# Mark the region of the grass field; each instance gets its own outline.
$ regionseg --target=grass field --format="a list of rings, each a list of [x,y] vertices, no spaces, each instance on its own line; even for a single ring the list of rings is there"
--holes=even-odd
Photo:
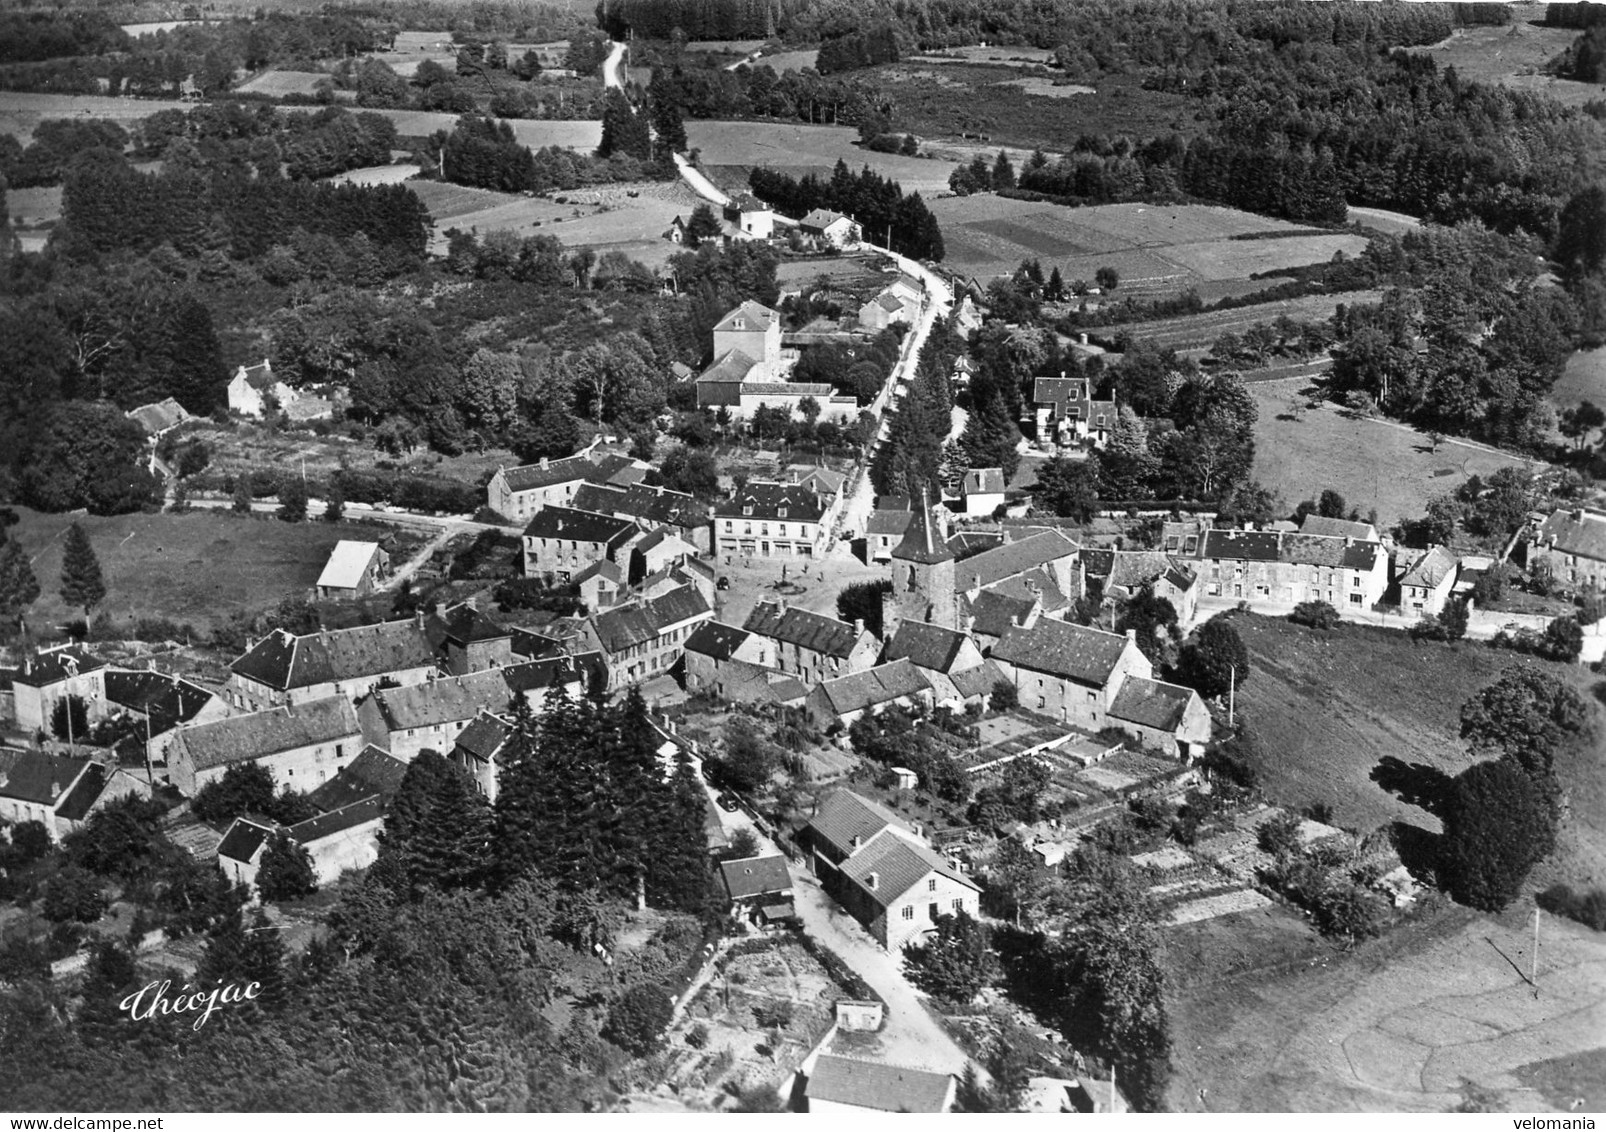
[[[1354,234],[1292,235],[1277,239],[1234,240],[1229,237],[1253,233],[1297,231],[1296,225],[1222,207],[1116,204],[1077,208],[982,194],[938,199],[930,204],[943,229],[947,265],[985,277],[1008,274],[1025,258],[1039,257],[1046,271],[1058,265],[1067,280],[1091,280],[1100,266],[1114,267],[1121,276],[1120,294],[1179,291],[1187,287],[1246,280],[1259,271],[1329,260],[1337,250],[1353,254],[1365,247],[1365,239]]]
[[[783,52],[762,56],[755,65],[768,65],[778,73],[801,70],[815,67],[819,50],[811,49]]]
[[[762,166],[799,176],[811,172],[828,175],[839,158],[855,171],[866,165],[899,182],[906,193],[917,190],[927,197],[946,186],[953,167],[945,162],[869,151],[856,146],[857,132],[845,126],[815,126],[791,122],[687,121],[686,126],[690,147],[700,150],[700,163],[706,166]]]
[[[1422,220],[1405,214],[1382,209],[1349,205],[1347,209],[1350,221],[1386,234],[1401,234],[1419,229]]]
[[[1136,341],[1146,342],[1161,348],[1183,350],[1207,348],[1226,332],[1240,333],[1256,323],[1270,323],[1285,315],[1296,320],[1315,321],[1330,318],[1339,303],[1351,305],[1377,302],[1380,295],[1376,290],[1314,296],[1192,315],[1166,320],[1125,324],[1100,329],[1092,334],[1102,340],[1124,333]]]
[[[1561,407],[1570,407],[1584,400],[1589,400],[1600,406],[1606,406],[1606,346],[1592,350],[1577,351],[1569,358],[1565,371],[1551,391],[1551,400]]]
[[[353,184],[367,186],[399,183],[417,175],[420,171],[420,166],[413,164],[395,164],[354,169],[329,178],[330,182],[336,184]]]
[[[117,121],[125,126],[165,109],[188,110],[192,104],[173,100],[118,98],[101,96],[16,92],[0,92],[0,133],[12,133],[24,146],[30,142],[34,128],[44,119],[67,118],[85,115]]]
[[[331,76],[322,72],[308,72],[281,70],[269,70],[237,88],[242,93],[259,94],[279,98],[289,95],[313,95],[319,82],[332,81]]]
[[[93,542],[109,591],[102,608],[118,620],[141,616],[161,617],[193,625],[199,632],[227,621],[232,613],[267,608],[288,593],[304,591],[315,583],[334,544],[342,538],[375,540],[383,531],[347,523],[288,524],[269,519],[238,518],[215,512],[194,512],[182,515],[141,513],[112,517],[81,516],[77,518]],[[40,626],[55,625],[82,613],[68,610],[59,599],[62,535],[75,517],[41,514],[18,508],[22,520],[11,532],[29,555],[44,594],[30,607],[29,619]]]
[[[43,186],[26,188],[7,188],[5,195],[6,206],[12,221],[24,227],[37,227],[60,219],[62,207],[62,186]]]
[[[1449,39],[1422,51],[1443,67],[1453,66],[1462,77],[1544,94],[1572,107],[1606,97],[1606,87],[1556,78],[1544,73],[1547,63],[1565,51],[1581,33],[1574,29],[1538,26],[1531,21],[1543,18],[1543,5],[1516,5],[1515,22],[1505,27],[1478,27],[1457,29]]]
[[[1384,529],[1403,519],[1418,517],[1428,497],[1452,490],[1472,475],[1486,476],[1501,467],[1522,463],[1518,459],[1483,448],[1449,442],[1432,454],[1426,441],[1413,430],[1378,419],[1350,419],[1330,405],[1304,411],[1303,420],[1282,420],[1292,400],[1303,406],[1305,381],[1293,379],[1250,385],[1260,411],[1255,431],[1256,451],[1252,477],[1279,494],[1290,509],[1303,499],[1316,498],[1324,488],[1334,488],[1363,513],[1375,507]]]
[[[594,150],[601,141],[601,120],[521,120],[508,120],[518,142],[529,147],[559,146],[573,149]],[[428,137],[438,130],[452,131],[459,116],[454,114],[411,110],[378,110],[396,124],[398,132],[402,137]]]

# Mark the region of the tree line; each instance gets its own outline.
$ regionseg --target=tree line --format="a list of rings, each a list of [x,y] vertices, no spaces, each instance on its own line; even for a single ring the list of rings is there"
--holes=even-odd
[[[850,172],[845,162],[839,159],[830,178],[823,182],[812,173],[800,179],[762,167],[754,167],[748,179],[754,194],[783,214],[798,220],[817,207],[851,215],[860,225],[867,240],[878,244],[885,240],[892,251],[917,259],[941,261],[945,254],[940,227],[918,192],[905,197],[899,184],[865,166],[857,175]]]

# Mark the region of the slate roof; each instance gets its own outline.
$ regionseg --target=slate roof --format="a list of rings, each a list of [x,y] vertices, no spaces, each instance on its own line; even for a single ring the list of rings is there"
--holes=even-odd
[[[1319,536],[1300,533],[1283,535],[1282,559],[1286,562],[1348,569],[1369,570],[1375,567],[1383,551],[1379,543],[1353,541],[1347,538],[1331,536]]]
[[[495,762],[500,750],[512,733],[512,725],[498,716],[486,711],[475,717],[457,738],[456,747],[463,750],[485,762]]]
[[[723,354],[706,370],[697,379],[699,383],[743,383],[748,375],[759,363],[746,353],[738,349],[730,349]]]
[[[1181,725],[1188,705],[1196,695],[1191,689],[1177,685],[1129,675],[1123,682],[1109,710],[1110,717],[1163,731],[1173,732]]]
[[[309,793],[308,800],[319,809],[326,812],[339,809],[366,798],[377,797],[386,805],[397,794],[408,764],[375,746],[369,745],[364,748],[350,764],[343,768],[333,777]]]
[[[91,763],[90,759],[56,754],[39,750],[27,750],[22,753],[0,779],[0,795],[28,802],[54,807],[62,800]]]
[[[24,657],[22,665],[12,673],[13,683],[31,687],[44,687],[72,677],[105,668],[108,663],[80,648],[68,647]]]
[[[169,751],[169,763],[187,753],[196,771],[235,764],[290,750],[356,738],[361,730],[351,701],[343,696],[333,696],[304,703],[236,716],[177,730]]]
[[[904,301],[889,291],[883,291],[867,305],[875,305],[890,313],[901,311],[904,305]]]
[[[1001,532],[991,531],[956,531],[948,541],[948,547],[955,555],[957,560],[963,561],[984,551],[1004,545],[1004,538]]]
[[[901,541],[892,549],[891,556],[896,560],[927,564],[932,564],[954,560],[954,554],[937,532],[928,507],[924,505],[914,509]]]
[[[316,586],[354,589],[359,585],[380,548],[379,543],[348,540],[340,540],[333,549],[317,582]]]
[[[720,518],[818,522],[825,513],[827,502],[816,492],[804,485],[784,484],[771,481],[751,481],[729,499],[715,503],[715,514]],[[743,514],[746,506],[752,506],[752,515]]]
[[[57,816],[68,821],[82,821],[99,798],[110,780],[112,773],[102,764],[92,762],[56,808]]]
[[[448,642],[463,645],[510,637],[512,630],[495,622],[486,614],[467,602],[462,602],[439,613],[431,613],[425,620],[425,633],[431,647],[438,650]]]
[[[616,585],[623,585],[625,575],[623,570],[615,563],[606,559],[601,559],[590,564],[571,580],[574,585],[579,586],[595,577],[600,578]]]
[[[573,498],[573,505],[576,509],[632,518],[653,526],[669,524],[682,527],[699,526],[707,522],[707,508],[690,495],[663,488],[636,484],[625,487],[591,484],[580,485]]]
[[[235,377],[243,376],[249,385],[260,391],[265,391],[271,388],[276,383],[269,362],[265,361],[260,364],[252,366],[241,366],[237,371]]]
[[[496,669],[506,682],[510,694],[524,695],[536,689],[548,689],[578,681],[587,688],[597,679],[604,667],[600,652],[594,651],[541,657]]]
[[[298,636],[281,629],[272,633],[231,664],[232,672],[279,690],[283,690],[434,666],[434,655],[424,631],[413,618],[342,630],[332,630]]]
[[[993,659],[1038,672],[1070,679],[1089,686],[1104,687],[1115,668],[1128,642],[1125,636],[1048,618],[1039,618],[1030,628],[1010,627],[991,651]]]
[[[793,882],[784,856],[776,854],[720,862],[721,876],[728,896],[734,900],[792,890]]]
[[[1606,560],[1606,513],[1589,509],[1556,510],[1541,526],[1538,538],[1540,545],[1554,540],[1554,551],[1600,560]]]
[[[709,656],[718,661],[729,660],[752,635],[743,629],[715,621],[707,621],[698,626],[686,641],[684,647],[685,651]]]
[[[889,1112],[932,1113],[946,1111],[952,1079],[949,1075],[823,1054],[817,1060],[814,1072],[807,1081],[806,1095],[810,1100],[831,1102]]]
[[[217,849],[217,856],[248,863],[273,835],[273,828],[241,817],[232,822]]]
[[[794,607],[783,608],[774,602],[762,599],[751,611],[743,627],[748,632],[763,636],[841,660],[849,657],[861,638],[853,625],[819,613]]]
[[[838,789],[827,795],[808,824],[816,841],[824,841],[845,857],[854,851],[854,837],[866,843],[878,833],[892,825],[909,832],[910,827],[907,821],[878,803],[845,789]]]
[[[1361,541],[1377,542],[1377,531],[1373,525],[1364,522],[1325,517],[1314,514],[1306,514],[1299,529],[1300,534],[1333,536],[1351,538]]]
[[[1012,577],[1076,553],[1078,545],[1057,531],[1046,531],[1021,540],[1010,542],[967,558],[955,568],[955,582],[957,590],[966,591],[977,578],[984,589],[1006,578]]]
[[[152,732],[163,731],[193,718],[214,697],[211,691],[177,677],[155,671],[109,669],[103,677],[107,701],[151,718]]]
[[[992,591],[983,591],[969,602],[969,614],[975,619],[970,629],[973,633],[1000,638],[1019,618],[1029,613],[1034,603],[1031,599],[1022,599]]]
[[[885,662],[907,658],[918,667],[947,673],[956,661],[962,648],[969,639],[966,634],[944,627],[916,621],[903,621],[894,635],[887,643],[883,656]]]
[[[1005,481],[1001,468],[981,468],[968,470],[962,480],[962,489],[965,494],[999,494],[1005,491]]]
[[[304,846],[347,830],[380,819],[383,815],[383,807],[379,798],[371,797],[301,822],[289,827],[288,832],[295,841]]]
[[[1455,572],[1457,565],[1456,557],[1443,547],[1435,546],[1417,560],[1401,579],[1401,585],[1435,588]]]
[[[669,626],[679,624],[712,611],[707,600],[695,586],[686,585],[657,598],[635,602],[600,612],[592,617],[592,625],[605,651],[616,655],[630,647],[652,640]]]
[[[856,884],[866,896],[883,908],[895,905],[922,879],[932,872],[977,891],[979,886],[955,870],[946,860],[933,850],[890,831],[883,831],[841,864],[841,872]],[[871,873],[876,874],[876,886],[871,888],[868,881]]]
[[[501,473],[511,491],[527,491],[580,480],[593,483],[615,483],[634,482],[640,478],[639,472],[633,476],[627,473],[635,470],[636,461],[624,456],[609,453],[581,454],[547,462],[502,469]]]
[[[870,514],[866,527],[866,533],[868,537],[885,536],[903,536],[913,518],[913,512],[909,510],[885,510],[877,509]]]
[[[534,515],[523,532],[526,538],[546,538],[606,545],[614,548],[638,529],[634,521],[582,510],[557,506],[546,506]]]
[[[903,659],[825,681],[817,685],[818,692],[823,695],[833,712],[839,716],[850,712],[863,710],[932,689],[931,683],[910,660]]]
[[[750,193],[746,192],[739,192],[731,197],[727,208],[731,208],[744,213],[773,211],[771,207]]]
[[[170,397],[161,401],[146,404],[129,411],[125,415],[141,426],[148,435],[155,436],[181,423],[190,419],[190,414],[174,399]]]
[[[1086,577],[1095,579],[1108,578],[1113,569],[1116,551],[1109,549],[1082,548],[1080,557],[1083,569]]]
[[[988,695],[999,682],[1005,680],[1003,674],[989,658],[980,665],[954,673],[949,676],[957,691],[965,698]]]
[[[1035,568],[1027,572],[995,583],[992,588],[993,592],[1022,601],[1038,601],[1045,612],[1058,611],[1069,604],[1069,599],[1060,589],[1052,574],[1046,568]]]
[[[779,381],[744,381],[741,389],[742,395],[764,396],[812,396],[816,398],[829,397],[835,392],[834,387],[828,383],[818,383]]]
[[[753,300],[747,300],[727,313],[713,328],[713,332],[729,331],[744,332],[757,330],[762,331],[779,322],[780,316],[778,312]],[[738,331],[734,324],[739,315],[747,324]]]
[[[1199,557],[1210,559],[1258,561],[1272,562],[1280,559],[1280,535],[1275,532],[1213,529],[1206,532]]]

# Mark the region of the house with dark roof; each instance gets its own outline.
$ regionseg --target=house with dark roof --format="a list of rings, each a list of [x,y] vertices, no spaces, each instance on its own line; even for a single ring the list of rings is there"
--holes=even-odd
[[[990,658],[1006,678],[1015,685],[1020,707],[1095,732],[1111,725],[1109,711],[1125,680],[1133,676],[1152,678],[1152,665],[1138,647],[1132,634],[1123,635],[1044,617],[1036,620],[1030,628],[1010,627],[992,649]]]
[[[798,679],[782,672],[775,662],[779,644],[770,638],[730,625],[711,620],[698,626],[684,644],[684,681],[686,690],[691,694],[705,693],[731,702],[748,703],[801,703],[808,691]]]
[[[850,623],[819,613],[790,606],[782,599],[764,599],[754,606],[743,627],[748,633],[767,639],[773,649],[773,666],[811,686],[820,682],[867,669],[874,664],[881,645],[860,620]]]
[[[1078,544],[1059,531],[1045,529],[956,561],[953,581],[958,592],[967,595],[973,604],[979,592],[990,590],[1008,593],[1018,598],[1027,598],[1035,584],[1045,610],[1054,610],[1081,593],[1077,569]]]
[[[699,408],[722,408],[738,419],[748,418],[761,407],[779,408],[797,416],[805,398],[813,398],[819,408],[818,420],[855,420],[858,410],[856,397],[837,395],[830,384],[792,382],[788,378],[799,357],[796,350],[782,348],[783,322],[778,312],[749,299],[726,314],[713,328],[713,363],[695,380]]]
[[[956,1098],[957,1084],[953,1075],[822,1053],[815,1060],[804,1089],[807,1111],[812,1114],[834,1114],[862,1119],[868,1113],[946,1113],[951,1111]]]
[[[1203,755],[1213,733],[1213,723],[1207,708],[1196,692],[1189,688],[1143,677],[1133,676],[1124,680],[1110,705],[1108,716],[1110,723],[1138,739],[1144,746],[1167,756],[1190,762]]]
[[[1436,616],[1441,613],[1456,584],[1459,566],[1457,557],[1444,547],[1436,545],[1418,556],[1409,565],[1400,579],[1401,608],[1418,616],[1429,614]]]
[[[914,515],[906,499],[895,500],[904,505],[900,508],[885,506],[881,500],[877,501],[876,507],[869,515],[866,524],[866,555],[868,560],[874,562],[887,562],[891,560],[892,551],[902,540]]]
[[[1381,544],[1339,535],[1320,535],[1298,532],[1212,529],[1206,532],[1198,554],[1203,596],[1245,601],[1253,608],[1284,610],[1302,602],[1323,601],[1340,610],[1369,609],[1383,598],[1388,585],[1388,556]]]
[[[483,710],[459,734],[449,755],[450,761],[464,770],[474,781],[481,794],[494,804],[497,796],[499,773],[507,755],[508,744],[513,737],[513,725],[507,717]]]
[[[262,855],[278,828],[277,824],[267,819],[255,816],[241,816],[235,818],[226,829],[217,849],[218,864],[232,885],[243,885],[254,890],[255,879],[260,867]]]
[[[769,239],[774,233],[775,211],[766,203],[747,192],[740,192],[731,197],[723,207],[723,214],[726,221],[733,225],[742,237],[750,239]]]
[[[31,748],[0,759],[0,822],[15,824],[34,821],[41,823],[54,843],[81,826],[92,813],[117,800],[129,796],[150,797],[149,783],[117,767],[106,765],[93,759]]]
[[[1549,567],[1556,582],[1561,586],[1576,590],[1585,588],[1606,589],[1606,511],[1585,507],[1557,509],[1540,524],[1537,532],[1528,542],[1528,565],[1530,570],[1541,563]]]
[[[797,918],[793,900],[793,882],[786,858],[779,854],[722,861],[719,865],[721,882],[731,906],[730,911],[734,918],[750,920],[764,926],[791,922]]]
[[[1170,602],[1184,625],[1193,621],[1202,587],[1191,563],[1175,559],[1159,551],[1097,549],[1083,549],[1079,559],[1083,593],[1097,593],[1104,600],[1116,603],[1129,601],[1145,588],[1152,588],[1155,596]]]
[[[253,889],[265,854],[270,843],[281,831],[309,854],[316,883],[321,887],[331,884],[345,871],[367,868],[377,860],[386,804],[377,796],[371,796],[287,827],[256,816],[247,815],[236,818],[225,832],[217,851],[219,866],[230,881]]]
[[[726,562],[757,557],[799,561],[800,570],[829,551],[832,530],[843,504],[840,493],[823,494],[813,486],[754,480],[737,489],[730,498],[715,504],[713,534],[716,557]]]
[[[321,812],[336,811],[368,798],[377,798],[387,807],[398,792],[407,767],[406,763],[378,747],[367,746],[343,769],[308,795],[308,800]]]
[[[176,728],[184,725],[206,723],[232,715],[232,708],[222,695],[183,679],[152,670],[106,669],[104,676],[106,702],[112,714],[122,716],[139,724],[138,734],[144,741],[146,756],[151,762],[160,765],[166,763],[166,751]]]
[[[907,658],[931,684],[933,703],[960,710],[969,702],[978,702],[991,691],[991,683],[978,694],[968,695],[960,690],[955,679],[956,675],[984,665],[982,652],[973,638],[960,630],[921,622],[903,621],[884,646],[881,656],[882,664]],[[978,681],[970,680],[966,685],[973,688]]]
[[[263,766],[273,775],[275,791],[286,787],[306,793],[327,781],[357,757],[364,744],[357,713],[349,699],[337,695],[177,729],[168,748],[168,780],[182,793],[191,798],[206,784],[221,778],[230,767],[248,762]]]
[[[257,642],[232,664],[225,696],[235,708],[249,713],[287,704],[300,704],[341,694],[353,702],[381,683],[403,685],[418,683],[439,671],[434,652],[424,628],[424,615],[421,610],[415,618],[352,628],[296,635],[280,628]]]
[[[623,688],[669,673],[680,661],[687,640],[700,625],[713,619],[713,608],[696,585],[684,584],[658,597],[641,599],[596,612],[588,621],[606,668],[608,691]]]
[[[1362,542],[1380,542],[1379,534],[1374,524],[1360,521],[1326,517],[1312,513],[1304,516],[1297,532],[1303,534],[1347,538]]]
[[[826,797],[799,836],[823,889],[860,922],[883,947],[896,954],[908,943],[935,929],[939,917],[959,913],[976,916],[980,889],[951,861],[927,846],[914,826],[880,805],[848,790],[838,789]]]
[[[712,549],[709,525],[709,508],[690,495],[665,488],[638,483],[623,487],[587,483],[580,486],[575,493],[572,506],[576,509],[632,520],[645,529],[668,528],[678,537],[696,547],[699,553],[707,553]]]
[[[496,622],[469,600],[450,606],[438,606],[424,617],[424,632],[442,670],[451,675],[462,675],[514,663],[511,629]]]
[[[984,653],[988,653],[1010,627],[1030,627],[1042,613],[1041,595],[1018,598],[994,591],[978,589],[972,597],[968,592],[959,596],[959,614],[960,628],[973,638]]]
[[[498,469],[487,484],[487,506],[516,523],[524,523],[544,506],[576,506],[574,499],[582,485],[590,484],[625,488],[640,483],[651,469],[650,465],[627,456],[601,451],[594,443],[576,455],[555,460],[544,457],[534,464]]]
[[[865,714],[876,714],[893,704],[906,707],[931,706],[933,699],[932,683],[909,659],[900,659],[814,684],[804,704],[816,726],[823,730],[837,724],[850,725]]]
[[[630,548],[644,536],[643,530],[632,520],[548,504],[535,514],[523,531],[524,573],[525,578],[544,578],[567,584],[595,562],[610,561],[621,566],[628,566]]]
[[[77,646],[68,645],[25,653],[19,666],[11,672],[15,717],[20,728],[30,732],[51,732],[53,714],[58,703],[72,696],[83,703],[89,722],[94,723],[108,714],[104,683],[105,661]]]
[[[1037,377],[1034,382],[1032,404],[1025,420],[1035,426],[1038,442],[1061,445],[1086,444],[1101,449],[1108,441],[1117,419],[1117,406],[1113,400],[1098,400],[1093,397],[1091,380],[1083,377],[1066,377],[1063,372],[1059,377]]]

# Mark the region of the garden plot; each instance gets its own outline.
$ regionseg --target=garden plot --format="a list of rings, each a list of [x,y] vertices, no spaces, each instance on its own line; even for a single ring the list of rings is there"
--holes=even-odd
[[[238,88],[239,93],[265,95],[272,97],[283,97],[287,95],[311,96],[316,93],[319,82],[333,82],[331,76],[322,72],[308,72],[281,70],[270,70],[256,77]]]
[[[1240,888],[1229,892],[1224,892],[1176,906],[1171,913],[1170,924],[1175,925],[1187,924],[1241,912],[1252,911],[1271,906],[1274,902],[1254,889]]]

